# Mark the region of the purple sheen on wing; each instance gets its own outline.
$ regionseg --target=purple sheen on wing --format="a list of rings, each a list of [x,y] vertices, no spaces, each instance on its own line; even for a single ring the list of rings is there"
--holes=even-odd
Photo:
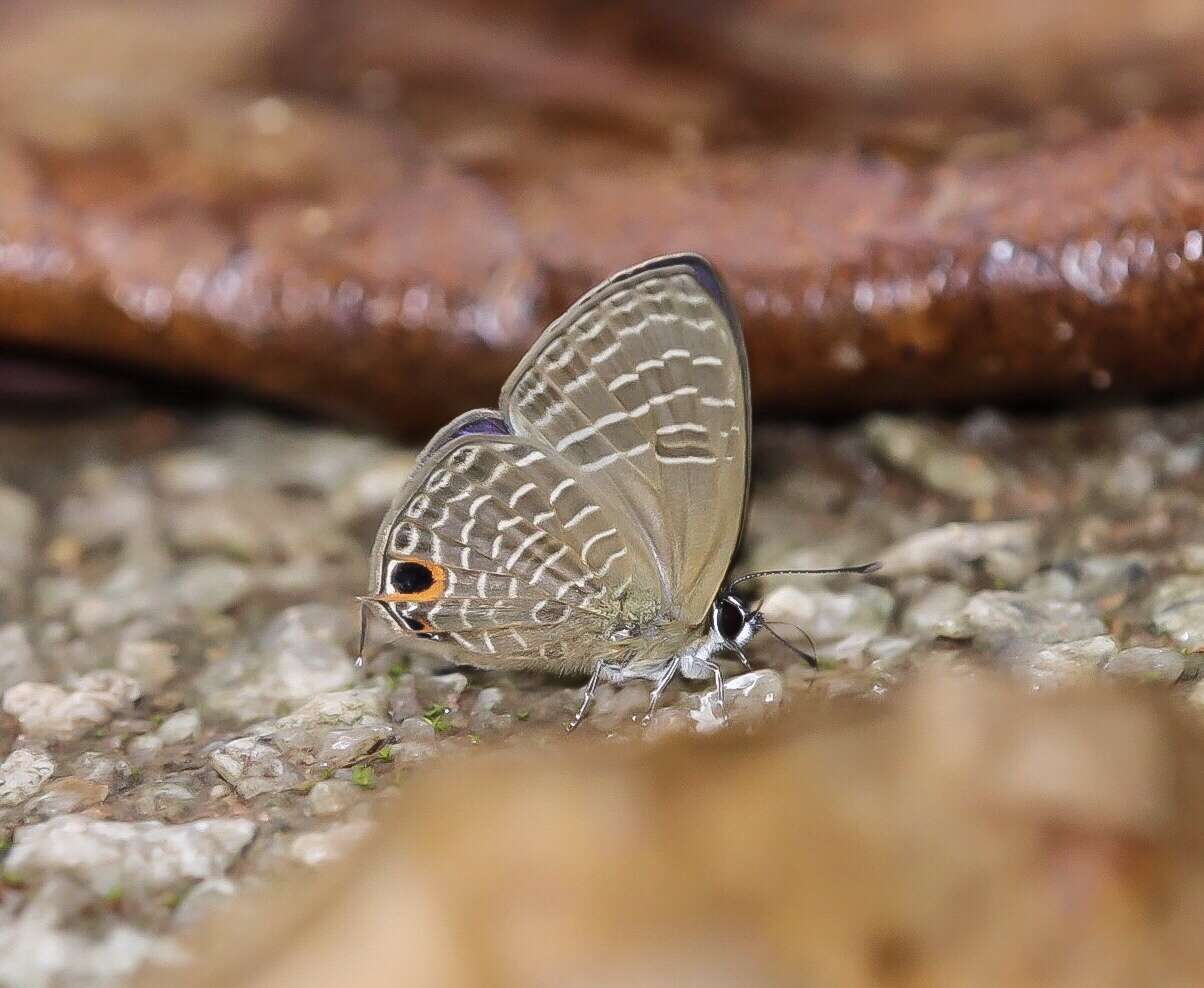
[[[469,421],[456,430],[452,438],[457,438],[465,435],[480,434],[507,435],[511,434],[509,429],[504,420],[499,417],[487,417],[483,417]]]

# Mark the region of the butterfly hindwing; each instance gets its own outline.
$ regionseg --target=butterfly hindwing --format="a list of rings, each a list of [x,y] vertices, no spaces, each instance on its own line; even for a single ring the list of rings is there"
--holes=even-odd
[[[510,427],[569,461],[589,483],[615,491],[624,508],[626,524],[640,531],[658,559],[665,609],[691,624],[702,621],[731,562],[741,532],[749,475],[749,417],[747,364],[738,324],[708,263],[690,254],[656,260],[618,275],[583,298],[546,331],[503,388],[501,409]]]
[[[634,586],[656,585],[656,569],[644,545],[624,540],[618,509],[607,495],[593,490],[560,458],[526,438],[491,433],[462,435],[432,443],[383,524],[374,554],[374,595],[400,629],[452,645],[475,656],[499,656],[494,665],[564,650],[555,646],[580,638],[600,639],[614,612],[614,601]],[[578,649],[582,670],[597,659],[597,648]],[[562,664],[574,658],[561,654]]]

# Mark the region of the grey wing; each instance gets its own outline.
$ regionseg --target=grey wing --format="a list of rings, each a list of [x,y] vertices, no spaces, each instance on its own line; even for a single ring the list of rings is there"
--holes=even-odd
[[[638,525],[659,564],[663,601],[689,625],[702,621],[730,565],[741,534],[748,490],[750,417],[747,362],[740,329],[715,272],[705,260],[692,254],[657,259],[619,274],[581,299],[546,331],[502,389],[501,410],[516,433],[534,438],[571,462],[591,483],[614,491]]]
[[[449,432],[465,425],[460,419],[431,442],[382,524],[372,555],[372,599],[402,633],[450,645],[471,664],[496,667],[552,664],[564,671],[588,670],[610,646],[604,636],[611,629],[619,600],[634,587],[655,585],[655,566],[639,544],[629,546],[619,510],[607,496],[596,493],[567,463],[533,441],[511,435]],[[487,424],[488,413],[480,413],[473,425]]]

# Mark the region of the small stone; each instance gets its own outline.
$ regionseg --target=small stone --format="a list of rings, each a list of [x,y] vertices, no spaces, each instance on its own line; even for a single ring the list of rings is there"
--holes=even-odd
[[[677,707],[663,707],[654,712],[651,720],[645,729],[645,738],[649,741],[657,741],[663,738],[674,736],[679,736],[689,729],[691,722],[689,713]]]
[[[640,720],[646,712],[650,703],[651,683],[636,681],[618,685],[599,685],[586,722],[591,729],[603,731],[612,731],[621,725]]]
[[[75,576],[42,576],[35,580],[33,586],[34,607],[37,614],[44,618],[64,618],[70,613],[73,606],[84,593],[80,579]]]
[[[1153,489],[1157,479],[1157,475],[1153,465],[1149,460],[1137,453],[1126,453],[1106,476],[1103,485],[1104,496],[1117,505],[1126,508],[1136,508],[1142,506]]]
[[[72,603],[70,609],[71,621],[82,634],[90,635],[120,626],[134,618],[150,615],[163,616],[170,603],[165,592],[162,569],[159,563],[138,562],[121,564],[105,578],[100,585],[82,593]]]
[[[123,541],[132,533],[145,526],[154,513],[151,498],[141,480],[127,473],[123,473],[106,464],[94,464],[81,471],[78,481],[81,492],[67,497],[60,503],[55,525],[60,533],[70,536],[88,549],[115,541]]]
[[[1048,600],[1013,591],[982,591],[972,596],[960,613],[940,622],[935,629],[940,636],[958,639],[972,639],[985,644],[1000,646],[1016,640],[1050,644],[1075,641],[1103,635],[1107,628],[1089,607],[1077,601]]]
[[[10,753],[0,766],[0,807],[10,807],[20,804],[38,792],[55,771],[55,763],[47,753],[35,749],[25,748],[17,748]]]
[[[367,688],[324,693],[314,697],[292,713],[280,718],[274,726],[277,731],[294,728],[345,727],[384,724],[387,698],[381,689]]]
[[[310,757],[318,767],[327,769],[342,767],[357,761],[391,738],[392,730],[388,726],[380,725],[321,731],[316,737],[306,738],[304,744],[295,746],[288,744],[278,734],[277,742],[287,754],[294,757],[297,753]]]
[[[193,807],[200,794],[195,788],[181,781],[175,781],[171,778],[162,778],[140,785],[129,796],[130,802],[141,817],[174,822],[193,814]]]
[[[393,732],[384,717],[386,699],[382,689],[361,689],[335,692],[319,695],[294,712],[261,729],[264,736],[269,736],[277,749],[292,761],[306,764],[313,763],[328,768],[341,767],[359,759],[390,738]]]
[[[238,886],[228,878],[222,877],[202,879],[183,896],[173,914],[173,919],[180,927],[186,927],[209,917],[214,910],[230,901],[238,891]]]
[[[17,683],[38,678],[38,668],[25,626],[19,623],[10,623],[0,627],[0,691],[5,690]]]
[[[1170,477],[1180,478],[1190,476],[1198,472],[1204,460],[1204,443],[1197,436],[1193,441],[1183,445],[1175,446],[1166,451],[1163,468]]]
[[[318,694],[345,688],[356,678],[353,661],[340,641],[347,629],[347,614],[321,605],[303,605],[286,609],[270,623],[254,645],[244,643],[236,646],[225,656],[200,673],[196,680],[203,709],[215,717],[246,723],[287,713]]]
[[[1123,598],[1139,588],[1149,579],[1151,563],[1150,558],[1142,554],[1093,555],[1076,563],[1074,567],[1077,571],[1078,581],[1076,596],[1083,598],[1100,598],[1118,595]]]
[[[377,517],[386,510],[413,470],[415,459],[413,452],[404,451],[391,454],[346,477],[332,495],[330,505],[333,514],[340,521],[345,523],[366,517]]]
[[[1106,635],[1099,635],[1094,637],[1033,648],[1029,647],[1005,652],[1003,656],[1016,670],[1024,673],[1037,685],[1056,685],[1083,679],[1098,671],[1117,654],[1118,646],[1114,639]]]
[[[226,492],[198,498],[177,506],[170,515],[169,526],[170,539],[178,549],[185,552],[214,552],[245,560],[251,560],[266,557],[271,549],[270,535],[256,514],[240,508],[238,499]]]
[[[186,501],[176,506],[166,519],[169,539],[181,552],[201,554],[208,553],[230,556],[243,561],[269,560],[278,557],[294,560],[347,557],[356,547],[324,505],[287,497],[268,489],[240,487]]]
[[[81,815],[62,815],[48,821],[18,828],[13,834],[13,845],[5,862],[6,873],[25,883],[57,874],[71,876],[103,896],[115,889],[146,892],[166,890],[185,880],[203,879],[224,873],[252,840],[257,826],[247,819],[209,819],[173,825],[153,821],[123,822],[99,820]]]
[[[172,714],[163,720],[157,732],[158,739],[165,745],[177,744],[194,739],[198,735],[201,725],[201,718],[198,710],[188,708]]]
[[[780,619],[800,625],[817,642],[833,642],[854,635],[862,635],[866,640],[883,633],[894,609],[894,599],[887,590],[870,583],[858,583],[843,593],[818,588],[805,590],[791,586],[779,587],[769,594],[762,609],[775,620]]]
[[[317,815],[328,816],[342,813],[360,798],[361,788],[348,781],[339,779],[330,779],[316,782],[307,797],[307,802],[310,812]]]
[[[404,673],[399,679],[389,694],[388,701],[388,715],[390,720],[400,723],[408,718],[419,716],[423,712],[424,708],[417,692],[415,677],[412,673]]]
[[[897,666],[900,662],[917,644],[916,639],[903,636],[884,636],[871,642],[865,650],[865,654],[875,669],[882,671]]]
[[[1170,684],[1176,682],[1183,674],[1186,668],[1186,660],[1183,654],[1174,649],[1151,647],[1133,647],[1122,650],[1109,660],[1104,668],[1107,673],[1145,682]]]
[[[1182,546],[1179,551],[1181,567],[1193,573],[1204,573],[1204,542],[1197,542]]]
[[[342,486],[350,474],[360,471],[378,462],[384,448],[379,439],[340,430],[311,427],[281,436],[278,428],[274,428],[274,441],[280,446],[272,462],[271,480],[276,485],[288,488],[303,488],[328,495]],[[252,454],[259,451],[253,447]]]
[[[694,726],[695,731],[702,734],[708,734],[717,731],[727,725],[726,708],[720,703],[718,695],[714,690],[709,690],[699,694],[693,695],[687,702],[687,713]]]
[[[1184,650],[1191,653],[1204,652],[1204,575],[1191,574],[1172,577],[1159,585],[1152,596],[1149,606],[1152,624],[1155,630],[1170,637]]]
[[[70,878],[52,875],[21,896],[24,902],[13,903],[0,930],[0,985],[27,988],[58,988],[65,985],[92,988],[126,983],[142,965],[149,961],[164,965],[179,965],[185,958],[165,937],[154,935],[101,908],[94,893]]]
[[[468,679],[463,673],[454,672],[445,675],[428,677],[421,685],[420,689],[421,697],[426,705],[436,705],[449,710],[458,710],[460,698],[468,686]]]
[[[64,740],[77,739],[95,728],[108,723],[117,712],[127,709],[141,696],[141,689],[133,679],[122,673],[109,670],[100,670],[79,678],[73,689],[67,690],[55,684],[23,682],[10,687],[3,695],[3,710],[17,718],[23,732],[32,736]]]
[[[1040,563],[1035,551],[1020,551],[1010,548],[998,548],[987,551],[983,557],[983,570],[997,587],[1006,588],[1018,587],[1030,576],[1038,570]]]
[[[28,814],[40,818],[54,817],[67,813],[74,813],[106,801],[110,790],[107,785],[79,777],[66,777],[52,782],[38,795],[28,802],[26,810]]]
[[[94,751],[86,751],[77,756],[73,764],[73,774],[82,778],[108,785],[127,781],[132,776],[132,769],[128,762],[120,756]]]
[[[1009,553],[1024,561],[1024,566],[1035,565],[1039,528],[1035,520],[985,523],[952,523],[916,533],[890,547],[881,556],[882,572],[890,576],[927,575],[959,578],[967,565],[982,560],[990,553]]]
[[[72,535],[60,534],[51,539],[44,549],[44,558],[47,564],[53,569],[64,571],[77,570],[82,563],[85,551],[84,545]]]
[[[1028,596],[1064,600],[1074,599],[1079,584],[1074,576],[1065,569],[1055,567],[1034,574],[1027,579],[1022,586],[1022,592]]]
[[[952,583],[940,583],[933,586],[910,604],[904,613],[902,620],[902,627],[904,631],[923,637],[932,638],[938,634],[937,628],[944,622],[959,614],[964,608],[969,598],[968,593],[961,587]]]
[[[343,856],[351,846],[364,838],[371,830],[371,822],[364,820],[354,820],[333,826],[325,830],[301,835],[291,840],[290,853],[292,858],[302,864],[313,867],[335,860]]]
[[[820,666],[825,669],[843,666],[850,668],[863,668],[870,662],[869,651],[871,644],[880,639],[875,631],[854,632],[821,647],[816,657]]]
[[[233,471],[228,458],[209,449],[200,447],[176,451],[162,456],[154,468],[155,482],[164,493],[176,496],[192,496],[216,493],[228,487],[232,481]]]
[[[433,725],[421,717],[413,717],[405,720],[396,730],[396,737],[398,741],[403,742],[435,743],[438,733]]]
[[[245,599],[253,587],[253,579],[247,567],[220,557],[211,557],[192,561],[181,568],[174,583],[174,595],[179,605],[193,611],[208,613],[222,613],[232,608]]]
[[[144,766],[154,760],[164,746],[164,742],[155,734],[146,734],[132,737],[126,745],[126,754],[132,764],[139,767]]]
[[[394,761],[400,764],[411,764],[425,760],[437,752],[437,733],[434,727],[421,717],[411,717],[403,721],[396,730],[396,740],[390,749]]]
[[[504,701],[504,693],[499,687],[488,687],[481,690],[473,706],[469,719],[469,730],[477,732],[495,732],[508,729],[514,721],[510,714],[497,712],[496,708]]]
[[[910,419],[888,415],[876,415],[868,418],[863,426],[869,446],[886,461],[912,475],[933,490],[969,500],[991,500],[999,493],[1000,481],[991,466],[982,456],[959,448],[938,430]]]
[[[0,485],[0,570],[21,570],[32,558],[34,545],[40,521],[37,503],[27,494],[8,486]]]
[[[780,674],[773,670],[762,669],[745,673],[727,680],[724,686],[725,704],[729,718],[734,722],[745,724],[759,723],[780,707],[784,693],[784,683]]]
[[[155,640],[123,641],[118,648],[115,664],[116,668],[136,680],[144,692],[156,691],[175,677],[177,669],[174,657],[178,648],[169,642]]]
[[[251,737],[233,739],[210,755],[211,763],[220,776],[232,785],[245,800],[265,793],[285,791],[302,783],[303,777],[296,767],[287,762],[276,748]]]

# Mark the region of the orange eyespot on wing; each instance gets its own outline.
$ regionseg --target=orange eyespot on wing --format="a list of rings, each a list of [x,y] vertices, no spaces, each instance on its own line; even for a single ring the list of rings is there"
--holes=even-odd
[[[433,625],[425,618],[420,616],[412,615],[397,614],[398,619],[407,629],[420,635],[424,635],[433,631]]]
[[[401,603],[434,601],[442,597],[447,587],[447,573],[444,567],[430,560],[416,557],[403,557],[391,562],[388,568],[386,582],[391,591],[378,596],[380,601]]]

